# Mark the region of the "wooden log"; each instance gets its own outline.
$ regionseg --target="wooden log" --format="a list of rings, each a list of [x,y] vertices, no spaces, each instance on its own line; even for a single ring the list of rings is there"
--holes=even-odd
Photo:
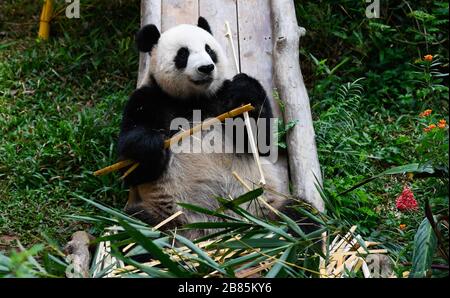
[[[190,24],[194,25],[197,23],[199,10],[198,0],[162,0],[162,7],[161,14],[162,18],[161,21],[161,28],[163,32],[177,25],[182,24]]]
[[[149,24],[154,24],[161,32],[161,16],[162,4],[161,0],[141,0],[141,26]],[[139,67],[138,74],[137,87],[144,85],[149,84],[149,79],[144,76],[148,71],[150,57],[148,53],[140,53],[139,60]]]
[[[322,180],[315,141],[315,137],[308,95],[304,85],[299,63],[299,47],[300,37],[305,31],[297,25],[294,2],[290,0],[271,0],[273,34],[275,43],[273,52],[275,80],[279,94],[285,105],[284,116],[285,123],[292,121],[298,121],[297,125],[287,133],[287,138],[289,161],[289,166],[294,195],[310,203],[320,211],[324,211],[324,203],[315,185],[317,176],[318,184],[322,185]]]
[[[93,238],[91,235],[84,231],[76,231],[72,236],[71,240],[66,245],[64,250],[68,256],[70,263],[69,265],[72,266],[72,270],[68,270],[65,275],[69,278],[76,277],[81,277],[85,278],[89,277],[89,267],[91,258],[89,249],[90,243]]]

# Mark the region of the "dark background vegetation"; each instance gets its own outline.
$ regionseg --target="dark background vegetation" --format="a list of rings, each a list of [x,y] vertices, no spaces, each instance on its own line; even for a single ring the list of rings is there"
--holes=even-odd
[[[448,72],[448,1],[381,1],[381,19],[367,19],[364,13],[367,4],[363,1],[298,1],[296,6],[299,24],[307,29],[307,35],[301,39],[300,59],[304,78],[309,91],[315,124],[320,160],[325,180],[324,186],[328,194],[333,197],[340,213],[364,235],[384,241],[396,249],[399,259],[411,259],[413,239],[424,213],[400,214],[395,208],[395,200],[405,185],[411,186],[421,207],[428,198],[435,212],[448,211],[448,148],[448,138],[424,153],[423,148],[423,129],[417,116],[425,109],[433,109],[439,119],[448,119],[448,76],[442,75]],[[115,145],[123,104],[136,85],[138,56],[132,39],[139,26],[139,1],[82,1],[81,19],[66,19],[63,10],[52,23],[51,40],[44,42],[36,40],[41,1],[0,0],[0,250],[14,247],[13,239],[19,239],[27,247],[51,238],[60,243],[66,242],[70,234],[85,224],[65,217],[70,214],[91,214],[98,211],[75,197],[79,195],[119,208],[125,205],[126,192],[115,174],[98,178],[92,176],[92,171],[108,165],[116,160]],[[418,179],[404,175],[382,177],[343,196],[335,196],[364,179],[391,167],[422,161],[424,156],[432,157],[437,167],[447,171],[447,178]],[[426,71],[421,61],[426,54],[434,55],[433,75]],[[85,226],[95,233],[96,226]],[[63,1],[57,1],[58,7],[63,8]]]

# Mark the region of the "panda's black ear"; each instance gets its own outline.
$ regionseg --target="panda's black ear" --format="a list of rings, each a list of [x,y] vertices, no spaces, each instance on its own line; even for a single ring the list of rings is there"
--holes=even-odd
[[[136,35],[136,42],[138,50],[142,52],[150,52],[152,49],[154,45],[156,45],[161,35],[158,29],[155,25],[151,24],[147,25],[146,25],[139,30]]]
[[[198,22],[197,26],[205,30],[211,34],[212,34],[212,32],[208,22],[206,19],[200,16],[198,20]]]

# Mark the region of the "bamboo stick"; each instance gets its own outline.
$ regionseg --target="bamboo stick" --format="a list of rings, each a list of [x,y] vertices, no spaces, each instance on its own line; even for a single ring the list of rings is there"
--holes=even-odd
[[[120,178],[120,180],[121,180],[125,179],[128,175],[138,167],[140,163],[138,162],[134,163]]]
[[[50,22],[52,17],[53,9],[53,0],[45,0],[40,17],[40,19],[38,37],[46,41],[49,37],[50,29]]]
[[[222,122],[228,118],[233,118],[242,114],[243,113],[254,110],[254,108],[251,104],[247,104],[220,115],[215,118],[207,120],[198,125],[195,126],[188,131],[184,131],[176,135],[169,139],[164,141],[164,148],[166,149],[170,147],[170,146],[191,135],[198,131],[210,128],[214,123],[218,122]],[[139,164],[132,160],[124,160],[94,172],[94,176],[99,176],[107,174],[118,170],[133,164],[133,166],[121,177],[122,179],[129,175],[131,172],[137,168]]]
[[[245,112],[244,115],[245,122],[248,132],[250,144],[255,162],[257,165],[260,176],[260,180],[259,184],[264,186],[266,183],[259,157],[259,153],[256,144],[253,131],[251,125],[250,118],[248,112]],[[241,73],[235,49],[230,26],[228,21],[225,22],[227,31],[226,36],[229,40],[232,51],[236,69],[237,73]]]
[[[96,171],[92,174],[94,174],[94,176],[99,176],[104,175],[108,173],[116,171],[120,169],[128,166],[134,163],[134,161],[130,160],[124,160],[104,168]]]

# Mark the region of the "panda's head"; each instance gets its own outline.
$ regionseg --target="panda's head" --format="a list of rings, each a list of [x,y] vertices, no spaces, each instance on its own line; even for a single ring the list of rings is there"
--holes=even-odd
[[[150,53],[150,64],[148,76],[152,75],[162,90],[172,96],[179,98],[185,98],[198,95],[212,95],[219,89],[223,82],[229,75],[229,69],[227,60],[223,50],[211,33],[210,27],[208,23],[204,18],[200,17],[197,26],[185,24],[174,27],[166,31],[161,34],[155,25],[147,25],[140,29],[136,36],[137,46],[140,51]]]

